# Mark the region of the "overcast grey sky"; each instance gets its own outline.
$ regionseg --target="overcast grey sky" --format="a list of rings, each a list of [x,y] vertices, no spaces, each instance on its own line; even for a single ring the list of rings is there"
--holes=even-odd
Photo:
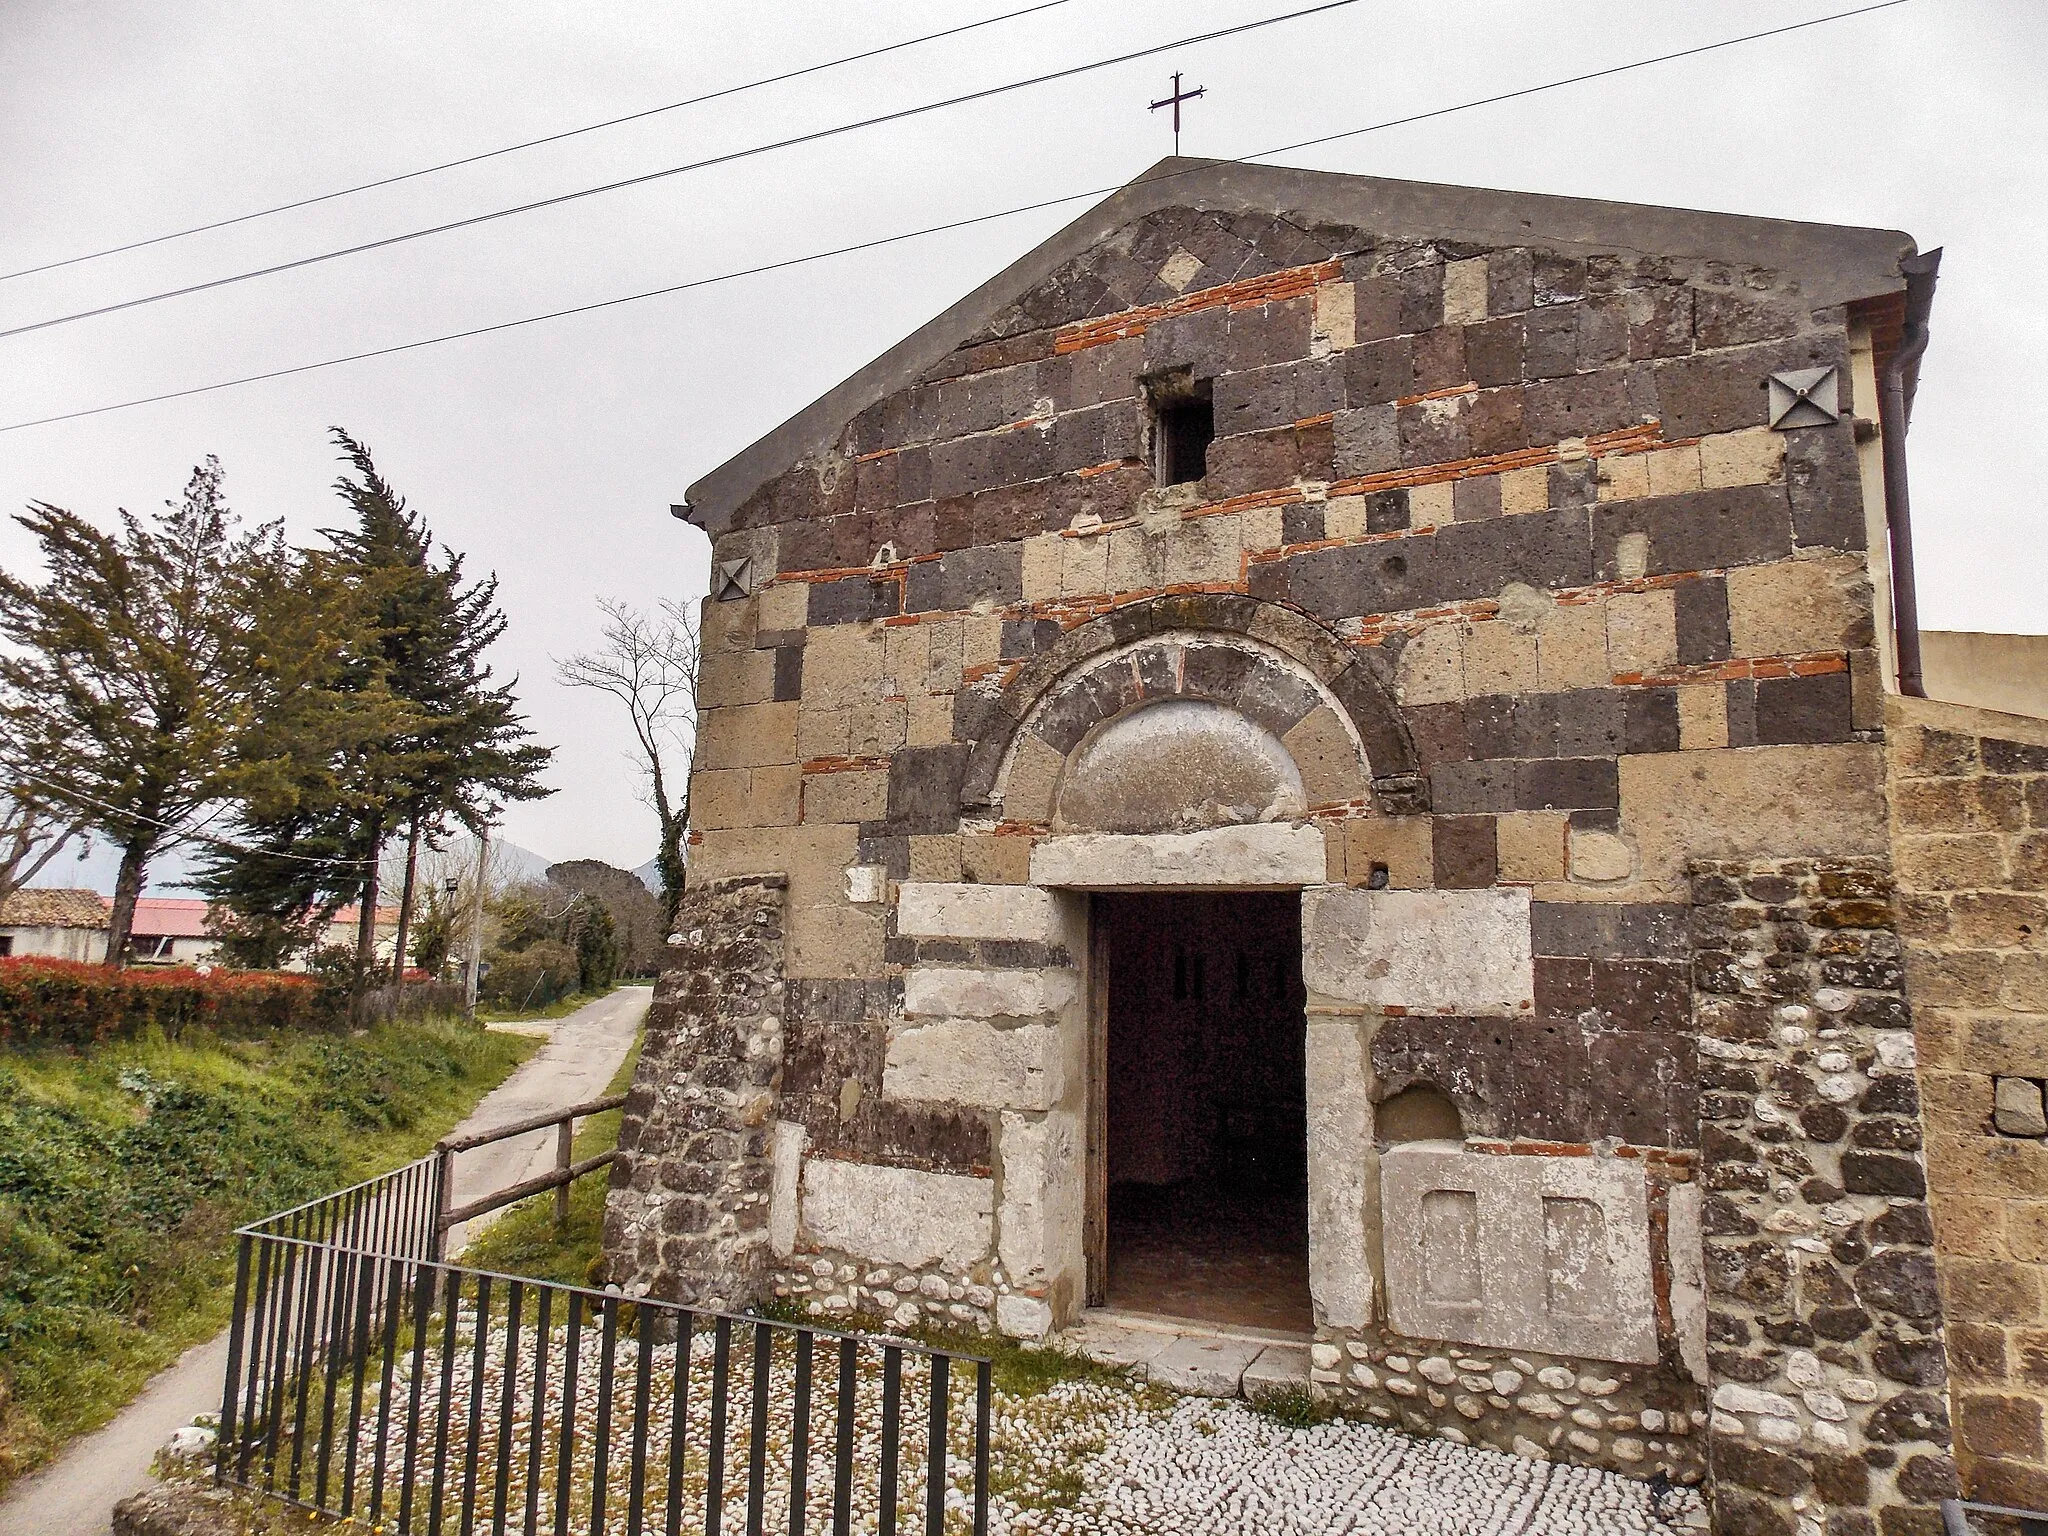
[[[549,659],[595,643],[601,595],[643,605],[704,590],[705,540],[665,514],[687,485],[1074,216],[1078,205],[426,351],[0,436],[0,511],[45,498],[98,519],[174,497],[203,453],[222,456],[234,506],[252,520],[283,516],[300,539],[337,517],[327,426],[347,425],[475,571],[496,569],[512,627],[497,656],[556,755],[552,798],[509,813],[509,837],[550,856],[641,864],[654,836],[609,702],[557,687]],[[1853,4],[1738,0],[1652,6],[1611,0],[1369,0],[1328,14],[990,101],[229,289],[0,341],[0,424],[536,313],[1126,180],[1172,148],[1165,116],[1144,110],[1176,67],[1209,92],[1188,111],[1187,153],[1231,156],[1844,8]],[[1870,17],[1285,157],[1321,169],[1899,228],[1947,251],[1912,443],[1924,621],[1931,627],[2048,632],[2031,430],[2048,417],[2048,315],[2040,256],[2048,230],[2048,8],[2028,0],[1919,0]],[[585,123],[1018,7],[1026,0],[751,4],[199,0],[0,0],[0,271],[19,268]],[[938,44],[355,198],[0,285],[0,328],[629,175],[1289,9],[1288,0],[1071,0],[1057,8]],[[25,536],[0,529],[0,561],[28,559]]]

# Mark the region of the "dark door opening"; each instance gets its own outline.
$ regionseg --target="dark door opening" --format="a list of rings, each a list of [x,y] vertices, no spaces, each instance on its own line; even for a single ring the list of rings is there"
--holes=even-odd
[[[1102,1080],[1095,1131],[1101,1151],[1095,1198],[1105,1206],[1101,1251],[1092,1256],[1091,1299],[1116,1308],[1221,1323],[1305,1332],[1313,1326],[1308,1279],[1304,992],[1301,969],[1299,897],[1292,893],[1099,895],[1093,900],[1103,1044],[1097,1054]]]

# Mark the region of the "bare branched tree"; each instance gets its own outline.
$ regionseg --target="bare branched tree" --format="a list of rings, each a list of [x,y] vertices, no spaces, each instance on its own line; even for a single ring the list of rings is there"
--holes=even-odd
[[[0,792],[0,902],[31,882],[82,829],[76,824],[68,824],[35,804],[10,793]]]
[[[695,744],[699,639],[696,618],[688,608],[666,600],[649,614],[612,599],[598,603],[606,619],[603,648],[557,661],[557,678],[565,686],[591,688],[612,695],[626,707],[635,741],[634,756],[646,779],[647,800],[658,817],[660,836],[657,864],[667,915],[672,919],[682,893],[689,800],[689,767]]]

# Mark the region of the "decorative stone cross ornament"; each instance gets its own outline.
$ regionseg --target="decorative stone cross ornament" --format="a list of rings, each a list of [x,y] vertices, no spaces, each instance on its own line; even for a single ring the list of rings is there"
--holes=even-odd
[[[717,562],[715,576],[715,595],[717,602],[745,599],[750,593],[752,556],[743,556],[739,558]]]
[[[1777,430],[1831,424],[1839,419],[1838,367],[1830,365],[1817,368],[1779,372],[1769,376],[1769,426]]]

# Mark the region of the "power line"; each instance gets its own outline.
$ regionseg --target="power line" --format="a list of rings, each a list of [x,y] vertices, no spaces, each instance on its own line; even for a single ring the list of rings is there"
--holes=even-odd
[[[1071,0],[1044,0],[1020,9],[669,103],[443,162],[166,233],[1,274],[0,282],[136,250],[373,190],[606,129],[837,68],[1030,15],[1066,4]]]
[[[332,867],[369,865],[377,861],[368,859],[329,858],[256,848],[114,805],[83,793],[72,787],[17,768],[12,771],[14,776],[39,785],[56,796],[130,821],[139,822],[171,834],[173,842],[197,842],[260,858],[280,859]]]
[[[559,195],[197,283],[0,330],[3,339],[287,272],[580,200],[932,113],[1104,69],[1177,49],[1234,36],[1356,4],[1360,0],[1325,0],[1306,8],[1168,42],[1027,78]]]
[[[342,356],[124,401],[0,426],[1,433],[88,417],[392,355],[583,314],[869,250],[1106,195],[1121,188],[1105,187],[1076,193],[600,301]],[[1197,173],[1219,163],[1245,163],[1517,99],[1893,8],[1910,0],[1881,0],[1875,4],[1719,41],[1317,137],[1224,161],[1206,161],[1130,185],[1152,185]]]

